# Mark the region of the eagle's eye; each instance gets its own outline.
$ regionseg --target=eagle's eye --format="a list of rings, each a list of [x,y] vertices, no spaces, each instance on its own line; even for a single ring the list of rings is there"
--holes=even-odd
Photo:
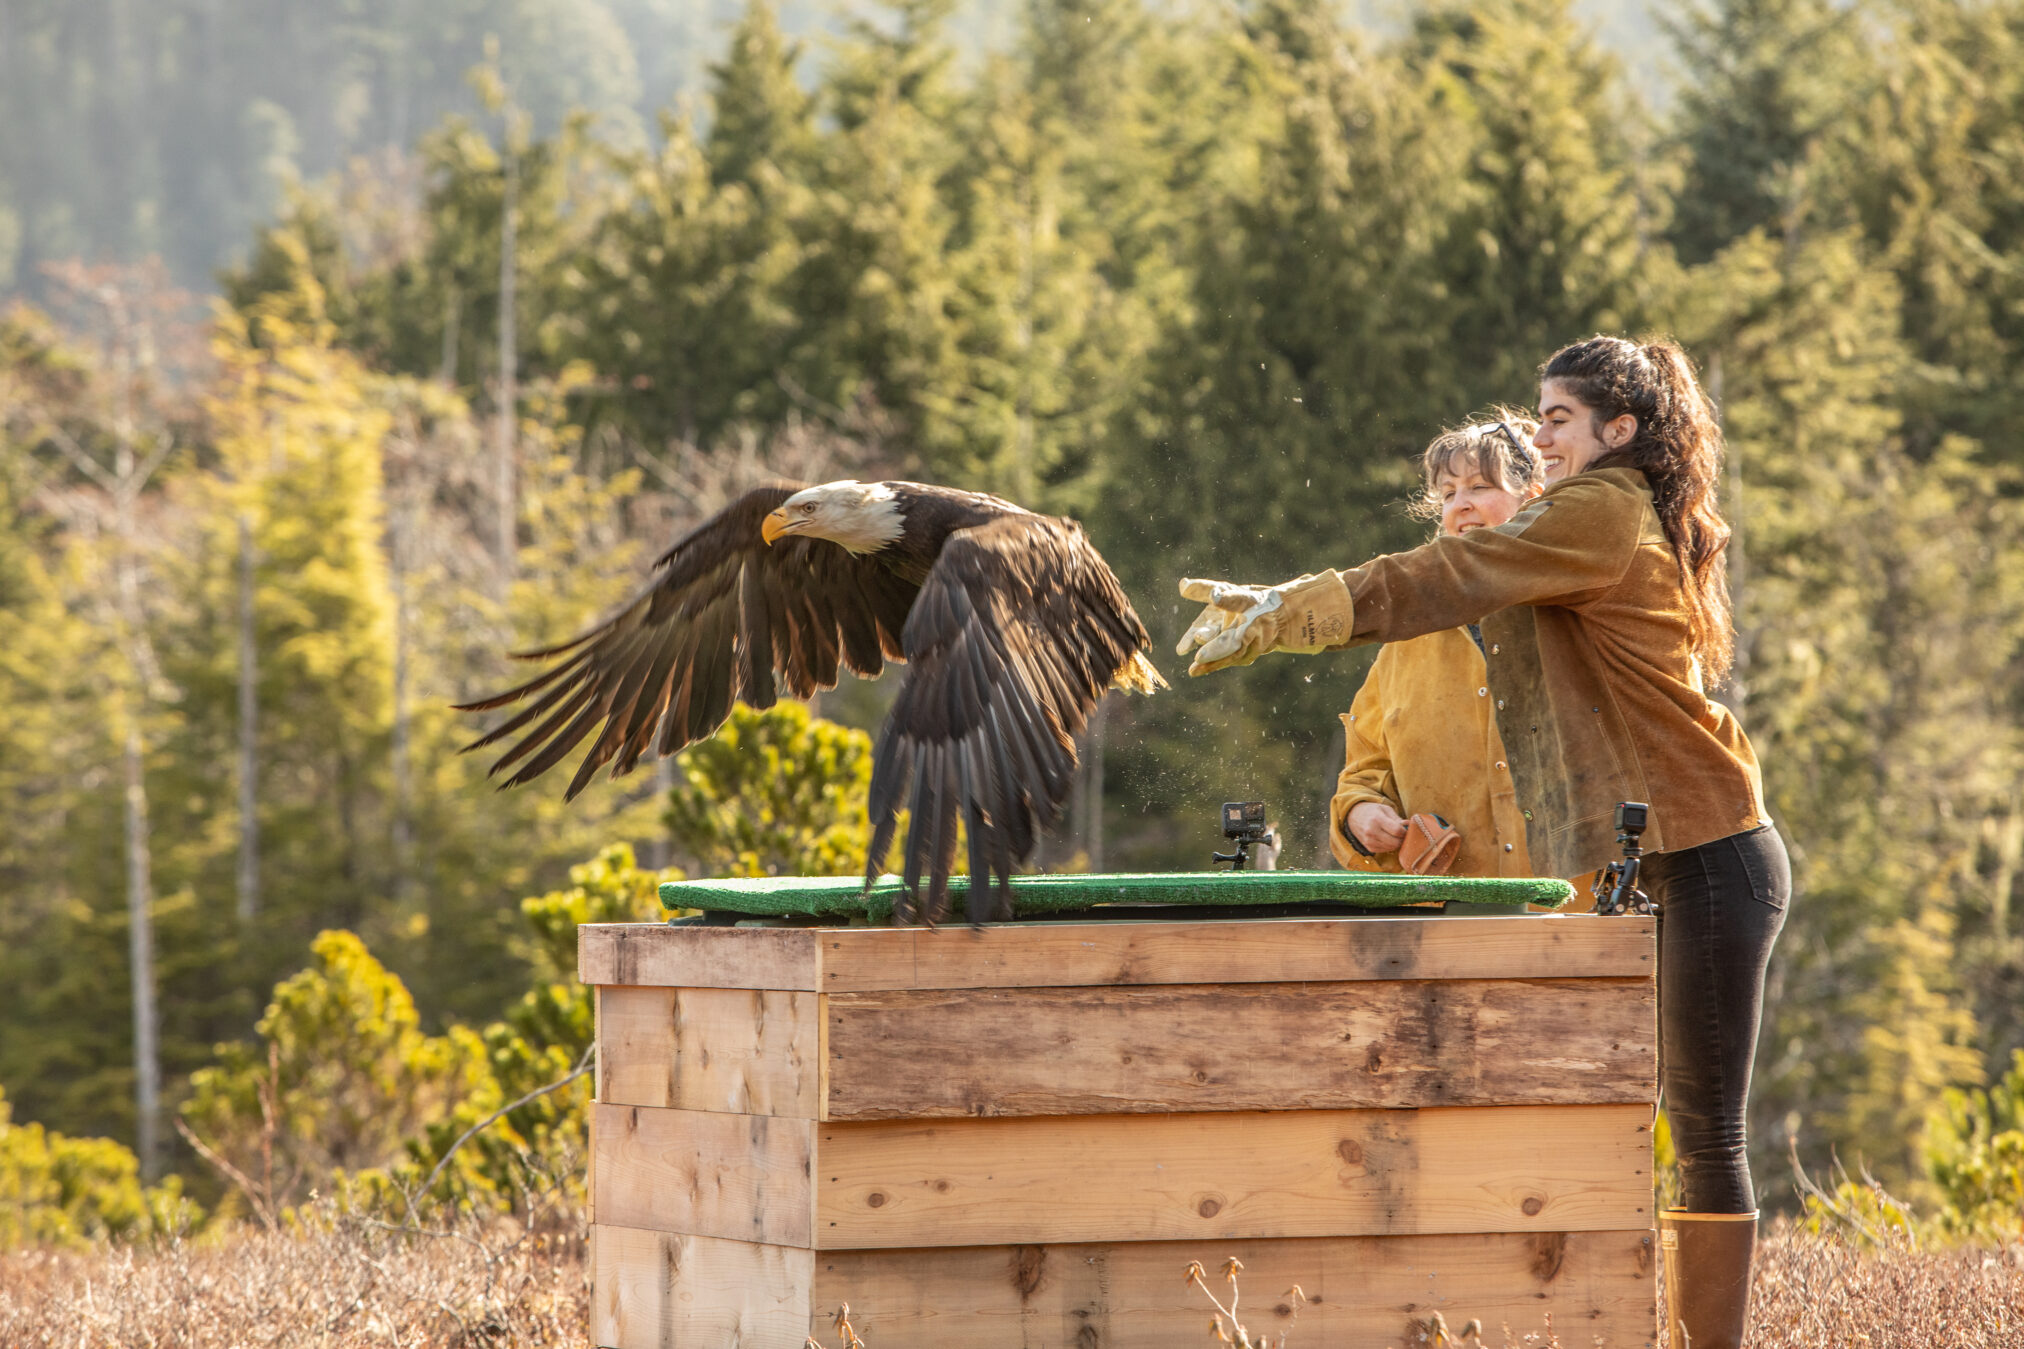
[[[817,506],[813,503],[804,503],[802,508],[805,514],[811,515],[815,513]]]

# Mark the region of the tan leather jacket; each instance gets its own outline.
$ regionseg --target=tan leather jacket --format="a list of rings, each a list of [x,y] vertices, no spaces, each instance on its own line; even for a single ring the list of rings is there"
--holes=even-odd
[[[1766,821],[1759,769],[1752,746],[1729,711],[1706,697],[1689,648],[1688,608],[1677,564],[1664,538],[1643,473],[1619,466],[1596,467],[1555,484],[1504,525],[1446,537],[1341,573],[1354,605],[1349,645],[1399,641],[1479,620],[1486,644],[1488,682],[1527,827],[1532,863],[1541,875],[1568,877],[1595,869],[1617,856],[1612,818],[1617,801],[1638,799],[1653,807],[1644,845],[1649,852],[1681,850],[1755,828]]]
[[[1453,628],[1384,646],[1343,721],[1346,757],[1330,807],[1330,850],[1346,870],[1400,872],[1396,851],[1369,857],[1355,850],[1342,831],[1349,810],[1362,802],[1383,802],[1406,817],[1423,811],[1441,816],[1459,831],[1462,843],[1448,875],[1523,878],[1531,875],[1525,829],[1487,689],[1484,656],[1465,628]]]

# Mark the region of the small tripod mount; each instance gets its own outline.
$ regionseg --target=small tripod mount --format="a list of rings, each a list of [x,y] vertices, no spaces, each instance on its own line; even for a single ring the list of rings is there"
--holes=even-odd
[[[1618,915],[1628,913],[1648,915],[1657,913],[1657,905],[1638,886],[1642,855],[1641,837],[1648,825],[1649,807],[1646,803],[1618,802],[1614,815],[1618,844],[1623,853],[1622,859],[1608,864],[1599,876],[1592,891],[1595,901],[1594,913]]]
[[[1222,837],[1235,843],[1235,850],[1228,854],[1212,851],[1212,860],[1217,863],[1229,862],[1232,872],[1246,869],[1250,862],[1250,848],[1267,843],[1270,833],[1266,819],[1266,804],[1261,801],[1249,802],[1226,802],[1221,806]]]

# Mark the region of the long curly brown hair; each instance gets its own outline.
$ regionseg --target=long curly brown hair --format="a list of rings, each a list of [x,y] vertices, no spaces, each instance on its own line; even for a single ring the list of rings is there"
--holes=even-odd
[[[1619,337],[1599,335],[1561,349],[1540,368],[1540,379],[1557,381],[1595,413],[1597,427],[1626,413],[1636,419],[1637,429],[1630,441],[1613,452],[1644,473],[1652,489],[1657,516],[1676,557],[1689,604],[1691,647],[1711,685],[1727,678],[1735,650],[1724,552],[1731,533],[1721,514],[1717,490],[1724,454],[1723,436],[1684,350],[1665,338],[1641,345]]]

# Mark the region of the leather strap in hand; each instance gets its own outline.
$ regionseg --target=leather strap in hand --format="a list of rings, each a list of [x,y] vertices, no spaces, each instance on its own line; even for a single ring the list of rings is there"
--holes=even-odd
[[[1460,833],[1437,814],[1423,813],[1412,816],[1408,822],[1405,840],[1400,846],[1398,856],[1403,869],[1416,875],[1445,875],[1454,862],[1462,841]]]

